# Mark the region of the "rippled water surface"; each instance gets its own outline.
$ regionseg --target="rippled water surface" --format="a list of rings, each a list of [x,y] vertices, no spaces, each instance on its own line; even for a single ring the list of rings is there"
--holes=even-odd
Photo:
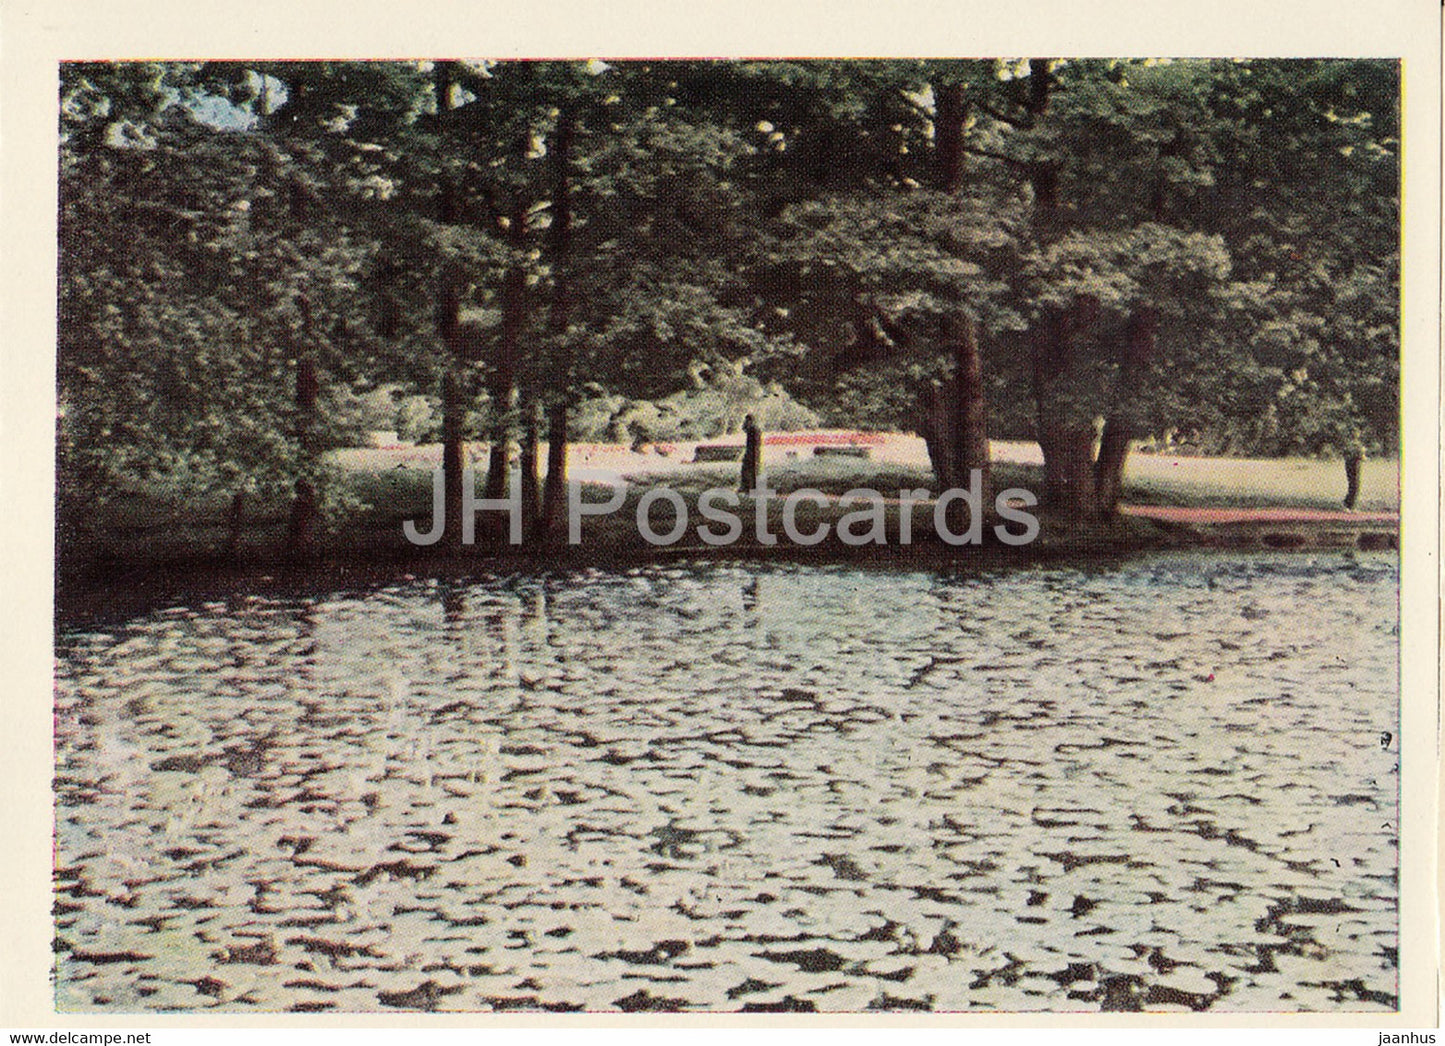
[[[1389,557],[1201,556],[1143,559],[1100,570],[1038,569],[969,577],[825,567],[718,565],[399,584],[382,590],[279,600],[248,598],[167,609],[112,628],[62,633],[57,652],[57,1004],[61,1010],[994,1010],[1376,1010],[1396,1007],[1397,568]]]

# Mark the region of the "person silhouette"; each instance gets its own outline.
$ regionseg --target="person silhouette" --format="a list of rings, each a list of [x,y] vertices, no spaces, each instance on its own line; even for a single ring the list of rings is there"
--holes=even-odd
[[[1343,500],[1343,505],[1346,511],[1355,511],[1360,491],[1362,467],[1366,452],[1363,440],[1358,428],[1353,428],[1346,440],[1343,450],[1343,457],[1346,476],[1346,493]]]
[[[753,415],[749,414],[744,418],[743,427],[746,442],[741,467],[739,488],[741,493],[749,493],[758,487],[762,440],[762,434]]]

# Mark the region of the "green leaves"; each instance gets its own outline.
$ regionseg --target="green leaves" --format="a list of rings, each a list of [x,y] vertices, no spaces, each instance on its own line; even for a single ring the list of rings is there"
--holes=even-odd
[[[1023,257],[1025,285],[1032,287],[1035,309],[1062,308],[1081,295],[1092,296],[1101,307],[1124,313],[1144,306],[1169,315],[1203,318],[1217,307],[1212,299],[1217,287],[1230,274],[1231,257],[1222,237],[1146,222],[1125,231],[1073,231],[1058,240],[1038,246]]]
[[[207,129],[186,122],[152,125],[146,146],[94,137],[69,139],[60,184],[60,269],[58,379],[64,408],[59,443],[63,498],[104,496],[154,482],[180,497],[243,489],[276,493],[289,490],[304,460],[293,405],[296,360],[304,353],[324,368],[341,374],[368,350],[368,338],[350,322],[366,251],[320,204],[328,190],[327,173],[303,150],[289,151],[253,134]],[[115,79],[125,83],[134,70],[121,70]]]
[[[1364,420],[1382,445],[1394,441],[1398,360],[1398,68],[1378,60],[977,60],[69,63],[61,68],[61,382],[64,473],[111,486],[162,472],[208,490],[247,482],[284,486],[301,465],[292,384],[303,355],[319,368],[323,386],[384,385],[430,395],[449,354],[437,320],[446,293],[455,295],[471,378],[494,373],[509,273],[522,289],[517,381],[543,399],[576,391],[660,403],[692,386],[702,365],[752,383],[780,382],[831,420],[909,425],[913,394],[943,373],[951,319],[963,311],[979,319],[987,380],[1014,436],[1033,425],[1032,332],[1087,298],[1097,311],[1069,396],[1086,410],[1116,408],[1129,318],[1147,311],[1157,324],[1157,353],[1130,409],[1137,421],[1168,428],[1174,410],[1263,451],[1316,444],[1338,416]]]

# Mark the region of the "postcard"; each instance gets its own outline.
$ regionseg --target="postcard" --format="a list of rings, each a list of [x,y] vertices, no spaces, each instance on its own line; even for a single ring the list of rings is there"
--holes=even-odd
[[[7,97],[7,223],[36,248],[6,298],[24,333],[11,344],[16,537],[15,804],[15,952],[5,960],[6,1022],[18,1027],[223,1026],[236,1019],[531,1025],[626,1014],[656,1022],[828,1020],[1083,1026],[1108,1019],[1400,1029],[1434,1025],[1437,766],[1439,13],[1419,4],[1332,24],[1104,29],[1075,10],[1056,25],[979,29],[923,10],[924,38],[811,29],[698,38],[718,14],[664,21],[655,45],[615,24],[488,36],[476,14],[448,37],[429,18],[393,39],[379,26],[327,35],[288,16],[223,46],[250,15],[182,13],[171,27],[74,4],[57,23],[8,7],[23,58]]]

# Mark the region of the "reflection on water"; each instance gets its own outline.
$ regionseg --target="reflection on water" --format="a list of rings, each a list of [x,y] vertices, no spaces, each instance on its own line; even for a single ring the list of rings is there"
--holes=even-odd
[[[299,600],[242,599],[167,609],[104,632],[62,634],[57,657],[57,1005],[63,1010],[864,1010],[1375,1010],[1396,1007],[1397,578],[1391,557],[1151,557],[1108,570],[1044,569],[976,576],[737,564],[408,584]]]

